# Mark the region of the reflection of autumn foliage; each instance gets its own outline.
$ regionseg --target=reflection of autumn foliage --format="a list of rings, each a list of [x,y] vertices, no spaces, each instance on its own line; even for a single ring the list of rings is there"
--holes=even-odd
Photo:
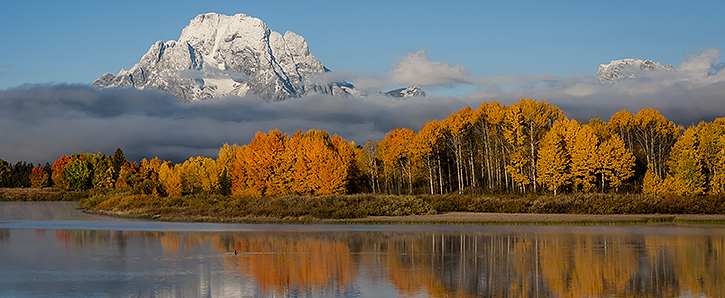
[[[160,242],[164,251],[169,251],[174,253],[178,253],[180,246],[181,248],[181,243],[179,239],[175,233],[164,233],[159,236],[159,238]]]
[[[647,247],[663,247],[664,249],[658,250],[652,249],[647,251],[648,257],[663,268],[656,268],[660,272],[671,274],[677,280],[678,290],[674,291],[672,296],[685,295],[712,297],[725,297],[725,239],[721,237],[699,237],[695,239],[685,236],[664,237],[651,237],[647,239]]]
[[[432,297],[447,297],[451,295],[452,291],[445,286],[437,275],[431,257],[430,245],[426,245],[426,239],[416,238],[418,239],[399,239],[388,241],[382,245],[376,245],[377,248],[375,252],[383,254],[382,263],[385,267],[386,278],[398,290],[401,295],[408,296],[420,295],[424,293]]]
[[[639,263],[636,250],[632,250],[628,245],[627,239],[608,237],[593,237],[589,235],[569,235],[565,236],[555,236],[541,243],[539,247],[543,275],[548,285],[558,297],[580,297],[617,296],[628,293],[627,287],[639,268]]]
[[[135,238],[146,244],[160,244],[164,254],[188,253],[199,247],[210,247],[218,252],[230,275],[235,276],[239,273],[254,280],[262,291],[280,296],[294,292],[315,293],[322,291],[347,291],[355,287],[361,274],[376,284],[386,284],[395,288],[399,296],[466,297],[676,297],[684,296],[725,297],[725,239],[723,235],[609,234],[581,233],[451,232],[350,232],[312,233],[264,232],[224,233],[112,231],[78,230],[54,230],[57,240],[66,246],[93,244],[122,247]],[[239,254],[231,255],[235,249]]]
[[[243,273],[252,277],[258,282],[263,291],[268,292],[273,291],[277,294],[281,294],[290,289],[305,291],[313,289],[328,288],[335,285],[341,290],[349,286],[356,276],[356,271],[351,260],[351,253],[347,243],[336,241],[331,241],[304,239],[271,238],[235,238],[233,245],[235,250],[242,253],[236,256],[238,265]]]
[[[71,245],[73,242],[73,237],[69,234],[69,230],[55,230],[55,235],[59,242],[67,246]]]

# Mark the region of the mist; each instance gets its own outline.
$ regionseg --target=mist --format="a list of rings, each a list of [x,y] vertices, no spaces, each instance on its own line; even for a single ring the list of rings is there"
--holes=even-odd
[[[380,75],[350,72],[328,73],[328,77],[352,80],[358,88],[370,89],[404,85],[418,85],[424,88],[445,88],[454,84],[474,85],[477,90],[463,97],[430,96],[422,98],[396,99],[369,92],[367,97],[335,97],[324,95],[314,95],[268,104],[255,97],[233,97],[182,104],[169,94],[152,90],[120,89],[98,89],[85,85],[26,85],[0,91],[0,158],[10,162],[52,163],[61,156],[81,152],[112,154],[119,146],[130,161],[156,157],[180,163],[192,156],[216,157],[223,143],[248,144],[257,131],[266,132],[274,128],[290,134],[298,130],[320,129],[360,144],[382,138],[391,130],[402,127],[418,130],[429,120],[442,119],[468,105],[475,109],[483,102],[497,101],[508,106],[523,97],[544,100],[561,108],[568,118],[586,121],[595,117],[607,121],[616,111],[627,110],[633,113],[646,108],[655,108],[668,119],[684,126],[725,116],[725,77],[717,60],[720,51],[706,50],[699,54],[686,55],[676,71],[639,72],[635,78],[612,84],[600,83],[594,74],[559,77],[544,73],[531,75],[473,76],[463,65],[451,65],[443,61],[431,62],[424,51],[407,55],[386,74]]]

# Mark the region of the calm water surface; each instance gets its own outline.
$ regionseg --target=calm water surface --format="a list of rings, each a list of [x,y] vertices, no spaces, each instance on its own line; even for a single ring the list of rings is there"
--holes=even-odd
[[[201,224],[136,221],[84,214],[75,210],[76,203],[0,203],[0,297],[394,297],[725,297],[725,226],[661,225],[570,227],[562,226],[382,226]]]

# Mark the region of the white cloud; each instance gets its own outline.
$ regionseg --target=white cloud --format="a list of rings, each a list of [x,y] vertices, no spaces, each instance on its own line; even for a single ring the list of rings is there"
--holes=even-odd
[[[472,84],[477,79],[470,75],[463,65],[451,65],[445,62],[431,62],[428,58],[427,51],[421,50],[414,53],[410,53],[402,58],[386,75],[396,84],[426,86],[437,85],[462,84]]]

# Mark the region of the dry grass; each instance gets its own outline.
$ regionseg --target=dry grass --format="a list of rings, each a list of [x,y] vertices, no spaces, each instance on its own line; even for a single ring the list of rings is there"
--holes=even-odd
[[[723,198],[715,197],[681,198],[664,198],[653,196],[635,195],[594,194],[559,196],[461,196],[455,195],[433,196],[402,196],[363,194],[349,195],[269,197],[259,198],[222,196],[215,194],[200,194],[172,197],[163,197],[115,191],[101,194],[82,200],[80,206],[88,212],[171,221],[258,222],[308,223],[313,222],[349,224],[518,224],[625,224],[654,223],[725,223]]]
[[[85,192],[74,192],[60,191],[50,188],[0,188],[0,201],[78,201],[88,196]]]

